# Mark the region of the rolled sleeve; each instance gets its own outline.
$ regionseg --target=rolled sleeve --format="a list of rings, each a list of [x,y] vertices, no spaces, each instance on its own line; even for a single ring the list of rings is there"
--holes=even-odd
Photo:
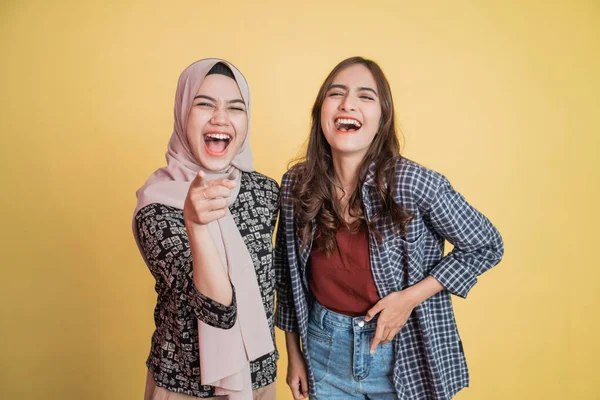
[[[231,329],[235,324],[237,317],[237,307],[235,289],[233,288],[232,304],[228,306],[222,304],[198,291],[192,281],[187,284],[191,285],[188,296],[188,301],[194,312],[196,318],[209,325],[217,328],[226,329]]]
[[[287,332],[298,332],[298,327],[295,309],[292,307],[282,305],[279,301],[279,296],[278,301],[276,306],[275,321],[275,325],[280,329]]]
[[[436,279],[450,292],[455,295],[465,298],[470,290],[477,282],[477,277],[466,265],[456,260],[453,255],[450,254],[442,259],[442,260],[429,274]]]

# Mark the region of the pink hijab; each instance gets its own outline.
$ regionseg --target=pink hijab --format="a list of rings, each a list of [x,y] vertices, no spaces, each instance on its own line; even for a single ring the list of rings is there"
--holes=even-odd
[[[209,229],[236,292],[238,318],[232,329],[221,329],[210,326],[198,320],[198,327],[201,380],[200,384],[215,386],[217,395],[229,395],[230,400],[252,400],[252,387],[249,362],[271,352],[274,348],[260,293],[252,259],[230,212],[226,216],[209,224]],[[234,75],[246,106],[247,113],[250,120],[250,95],[247,81],[235,66],[226,61],[218,59],[203,59],[192,64],[181,73],[177,88],[174,112],[174,130],[168,145],[166,156],[167,166],[156,170],[137,192],[137,205],[134,212],[133,231],[141,253],[146,260],[138,239],[135,216],[140,209],[152,203],[158,203],[182,209],[191,182],[201,169],[205,172],[207,181],[228,177],[237,181],[237,185],[228,201],[230,207],[239,193],[241,173],[254,171],[252,154],[249,143],[249,129],[240,152],[233,160],[230,166],[222,171],[210,171],[199,165],[190,150],[186,135],[187,118],[195,96],[209,70],[219,62],[228,66]]]

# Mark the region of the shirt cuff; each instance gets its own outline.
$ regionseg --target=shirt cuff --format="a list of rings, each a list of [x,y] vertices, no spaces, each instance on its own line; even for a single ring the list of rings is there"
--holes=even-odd
[[[292,307],[287,307],[283,305],[279,302],[276,303],[275,320],[275,325],[280,329],[287,332],[297,332],[298,328],[297,319],[295,311]]]
[[[235,288],[232,288],[232,304],[228,306],[222,304],[207,296],[202,293],[193,285],[193,288],[190,295],[190,304],[199,320],[211,326],[223,329],[229,329],[233,327],[237,318],[237,308]]]
[[[454,258],[451,253],[450,253],[440,261],[440,262],[430,273],[430,275],[440,282],[449,292],[462,298],[466,298],[469,291],[477,282],[476,275],[471,272],[470,268]]]

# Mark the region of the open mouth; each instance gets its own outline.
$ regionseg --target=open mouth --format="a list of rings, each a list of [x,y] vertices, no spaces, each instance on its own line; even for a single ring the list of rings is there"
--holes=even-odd
[[[205,134],[204,135],[204,140],[205,148],[210,155],[220,156],[226,153],[227,149],[230,144],[232,140],[232,136],[228,133],[214,132],[210,132]]]
[[[362,126],[361,122],[355,119],[351,118],[337,118],[334,122],[337,130],[340,132],[355,132],[359,130]]]

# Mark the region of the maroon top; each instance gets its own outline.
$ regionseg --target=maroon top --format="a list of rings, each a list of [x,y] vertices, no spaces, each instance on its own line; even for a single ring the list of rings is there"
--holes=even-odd
[[[380,300],[372,274],[369,253],[368,231],[366,227],[362,227],[357,233],[351,233],[344,224],[337,232],[336,237],[337,248],[330,258],[316,246],[311,250],[309,262],[310,266],[309,286],[316,300],[325,307],[337,313],[352,316],[364,316],[368,310]]]

